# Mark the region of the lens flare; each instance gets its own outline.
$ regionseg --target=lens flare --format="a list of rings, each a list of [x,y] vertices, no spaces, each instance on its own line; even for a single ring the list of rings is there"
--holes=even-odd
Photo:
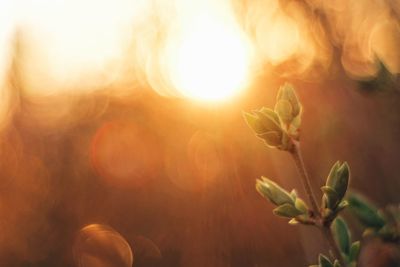
[[[77,267],[127,267],[133,265],[133,254],[130,246],[124,238],[124,237],[109,226],[98,224],[90,224],[80,230],[77,235],[73,248],[74,259]]]

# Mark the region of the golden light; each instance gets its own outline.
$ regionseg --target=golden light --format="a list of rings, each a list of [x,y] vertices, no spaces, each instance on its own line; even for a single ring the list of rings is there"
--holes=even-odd
[[[239,93],[245,86],[248,79],[251,50],[249,45],[244,35],[235,24],[234,21],[224,20],[217,16],[213,17],[208,14],[198,14],[196,18],[182,23],[179,25],[186,25],[179,36],[173,39],[167,48],[169,77],[173,85],[183,96],[197,100],[210,101],[223,100]]]
[[[280,63],[286,60],[291,56],[297,52],[300,40],[298,28],[297,27],[295,21],[289,18],[282,15],[277,15],[272,18],[265,17],[258,22],[258,26],[256,29],[256,37],[258,45],[265,59],[275,65]]]
[[[129,44],[130,37],[129,33],[137,18],[145,11],[146,1],[139,0],[134,2],[126,0],[111,1],[105,0],[87,0],[83,1],[75,0],[60,0],[56,1],[46,0],[36,0],[32,1],[20,0],[16,6],[18,21],[23,31],[24,36],[24,54],[25,60],[23,65],[24,73],[24,78],[29,86],[24,88],[25,93],[37,95],[51,95],[55,93],[83,93],[90,92],[99,87],[108,85],[115,81],[118,77],[126,48]]]

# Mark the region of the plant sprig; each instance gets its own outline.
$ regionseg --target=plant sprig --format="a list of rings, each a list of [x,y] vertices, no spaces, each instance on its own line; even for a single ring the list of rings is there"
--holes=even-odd
[[[344,198],[348,188],[350,177],[350,169],[347,163],[336,162],[331,169],[325,185],[321,187],[323,194],[320,206],[316,200],[307,171],[304,165],[300,149],[300,130],[302,111],[302,106],[296,93],[291,85],[287,83],[279,88],[274,110],[264,107],[249,113],[244,111],[244,117],[247,123],[257,136],[269,147],[289,152],[292,156],[296,165],[309,201],[310,207],[298,195],[294,189],[290,193],[268,178],[262,177],[256,181],[256,190],[264,197],[277,207],[272,212],[278,216],[288,218],[290,224],[298,224],[313,225],[319,228],[326,239],[330,249],[330,258],[320,253],[318,266],[323,267],[355,266],[357,260],[360,244],[359,242],[351,242],[350,233],[346,223],[337,215],[349,204]]]

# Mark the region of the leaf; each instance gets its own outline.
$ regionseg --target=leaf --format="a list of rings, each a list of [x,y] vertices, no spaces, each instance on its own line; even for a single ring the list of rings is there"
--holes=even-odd
[[[243,112],[243,115],[246,122],[251,129],[257,134],[261,134],[265,132],[265,129],[263,125],[257,116],[254,115],[246,112]]]
[[[273,213],[278,216],[283,217],[289,218],[293,218],[303,213],[298,210],[292,205],[288,203],[285,204],[281,205],[273,210]]]
[[[292,108],[291,104],[288,100],[282,99],[283,100],[278,100],[275,106],[275,111],[278,115],[280,119],[281,122],[286,125],[287,124],[291,123],[291,122],[293,119]]]
[[[296,218],[292,218],[288,223],[291,225],[298,225],[300,223]]]
[[[300,198],[296,198],[295,203],[295,208],[301,212],[303,214],[307,214],[308,212],[308,208],[305,202]]]
[[[319,254],[319,266],[322,267],[333,267],[332,263],[331,262],[327,257],[322,254]]]
[[[372,204],[364,198],[353,193],[347,198],[349,205],[349,207],[355,216],[359,219],[361,223],[370,228],[379,229],[383,227],[386,223],[384,218],[379,214],[377,208]]]
[[[337,170],[337,179],[335,184],[334,187],[333,187],[338,194],[338,196],[340,200],[343,198],[347,191],[349,181],[350,173],[349,164],[348,166],[347,162],[344,162]]]
[[[326,203],[328,208],[335,208],[336,205],[338,201],[338,196],[337,192],[331,187],[329,186],[325,186],[321,187],[321,189],[324,194],[326,198]]]
[[[345,222],[342,218],[338,217],[339,218],[336,218],[333,224],[333,230],[335,238],[342,252],[347,255],[349,254],[350,246],[350,236],[347,224]]]
[[[340,162],[338,160],[332,167],[328,176],[326,183],[326,185],[332,188],[334,188],[336,183],[337,177],[337,170],[340,166]]]
[[[279,136],[279,133],[275,131],[270,131],[268,132],[256,135],[260,138],[263,139],[267,146],[273,147],[277,147],[281,145],[282,145],[282,138],[280,134]]]
[[[334,189],[337,194],[338,201],[342,200],[347,190],[350,174],[350,172],[348,164],[345,161],[342,165],[338,160],[332,167],[329,174],[327,179],[326,186],[330,187],[330,188]]]
[[[279,133],[283,132],[282,131],[281,127],[279,123],[280,122],[276,122],[274,116],[272,116],[268,114],[263,113],[259,111],[254,111],[254,112],[258,117],[265,130],[264,131],[264,132],[275,131]]]
[[[292,111],[293,117],[295,117],[300,114],[301,110],[301,105],[299,101],[296,93],[292,85],[288,83],[286,83],[282,86],[281,86],[278,92],[277,98],[277,102],[280,100],[286,100],[290,103],[292,107]]]
[[[256,182],[256,188],[259,193],[277,206],[288,203],[294,205],[294,200],[291,195],[277,184],[274,182],[262,176],[262,180],[258,179]]]
[[[360,241],[357,241],[353,243],[352,244],[350,248],[349,256],[349,260],[350,262],[357,261],[360,250]]]
[[[275,122],[277,124],[279,124],[279,117],[277,113],[273,110],[269,108],[265,107],[262,107],[259,111],[267,116],[271,117]]]

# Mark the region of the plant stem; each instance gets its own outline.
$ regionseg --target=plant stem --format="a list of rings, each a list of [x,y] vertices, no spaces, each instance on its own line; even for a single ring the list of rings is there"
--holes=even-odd
[[[320,223],[314,224],[319,228],[327,242],[330,252],[335,259],[337,259],[342,267],[346,267],[346,265],[342,255],[334,239],[331,229],[331,222],[325,223],[321,215],[319,206],[316,200],[315,195],[312,189],[311,182],[306,169],[304,163],[301,153],[299,143],[297,142],[293,142],[293,149],[290,151],[295,163],[308,198],[312,208],[311,210],[315,220],[315,221]]]
[[[341,266],[345,267],[347,266],[337,245],[334,239],[330,226],[321,226],[323,227],[319,227],[325,238],[328,244],[330,252],[331,252],[332,256],[338,260]]]
[[[316,200],[315,195],[313,192],[311,185],[310,180],[305,167],[300,151],[300,148],[298,143],[294,143],[293,149],[291,152],[291,154],[294,160],[306,193],[312,208],[313,215],[317,217],[321,217],[319,207]]]

